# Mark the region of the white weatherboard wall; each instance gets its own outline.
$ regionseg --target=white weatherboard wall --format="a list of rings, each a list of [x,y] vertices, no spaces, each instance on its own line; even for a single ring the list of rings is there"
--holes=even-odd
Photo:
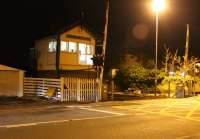
[[[17,69],[5,66],[4,65],[0,65],[0,96],[13,96],[22,97],[23,95],[23,85],[24,71],[22,70]]]

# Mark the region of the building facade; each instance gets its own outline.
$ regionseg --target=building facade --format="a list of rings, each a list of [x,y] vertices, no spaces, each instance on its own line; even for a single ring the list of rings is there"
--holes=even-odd
[[[60,88],[63,88],[63,92],[61,89],[62,99],[64,101],[82,101],[86,102],[91,101],[98,101],[102,100],[101,89],[101,85],[99,77],[99,73],[97,69],[93,63],[93,57],[101,52],[102,46],[102,41],[93,33],[85,26],[80,24],[76,24],[56,33],[55,35],[48,36],[36,41],[35,46],[37,69],[37,77],[44,78],[58,78],[62,80],[62,84],[65,84]]]
[[[60,32],[56,35],[49,36],[36,41],[35,44],[35,48],[37,56],[37,69],[38,73],[49,73],[54,74],[58,69],[61,73],[69,71],[94,71],[93,61],[92,59],[93,57],[96,53],[96,37],[84,26],[80,25],[76,25],[68,28]]]

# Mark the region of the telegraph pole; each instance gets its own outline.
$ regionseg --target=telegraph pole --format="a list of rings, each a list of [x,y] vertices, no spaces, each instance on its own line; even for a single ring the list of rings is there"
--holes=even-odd
[[[60,32],[58,32],[57,35],[57,41],[56,54],[56,75],[59,79],[60,75]]]
[[[101,67],[100,68],[100,92],[102,95],[102,91],[103,79],[104,68],[105,60],[106,48],[107,44],[107,40],[108,28],[109,14],[109,3],[110,5],[109,0],[105,0],[106,13],[105,18],[104,34],[103,46],[102,50],[103,62]]]
[[[187,72],[188,70],[188,59],[189,45],[189,28],[190,30],[189,24],[187,24],[187,28],[186,41],[185,51],[184,62],[184,72]]]

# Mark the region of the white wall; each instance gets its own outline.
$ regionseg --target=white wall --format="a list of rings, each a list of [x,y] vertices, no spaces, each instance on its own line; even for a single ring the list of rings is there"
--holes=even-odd
[[[23,82],[24,72],[22,71],[0,71],[0,96],[15,96],[22,97],[23,95]]]

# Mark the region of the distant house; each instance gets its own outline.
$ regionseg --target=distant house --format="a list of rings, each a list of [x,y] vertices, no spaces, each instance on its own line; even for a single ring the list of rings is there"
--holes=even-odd
[[[35,44],[35,48],[37,56],[37,70],[40,76],[50,76],[55,75],[59,70],[59,75],[62,76],[68,71],[79,71],[79,73],[84,71],[90,72],[95,71],[94,68],[92,59],[95,54],[96,54],[97,38],[95,34],[91,31],[84,25],[79,24],[75,24],[75,25],[70,26],[59,32],[54,35],[48,36],[36,41]],[[97,45],[100,46],[101,48],[101,45]]]

